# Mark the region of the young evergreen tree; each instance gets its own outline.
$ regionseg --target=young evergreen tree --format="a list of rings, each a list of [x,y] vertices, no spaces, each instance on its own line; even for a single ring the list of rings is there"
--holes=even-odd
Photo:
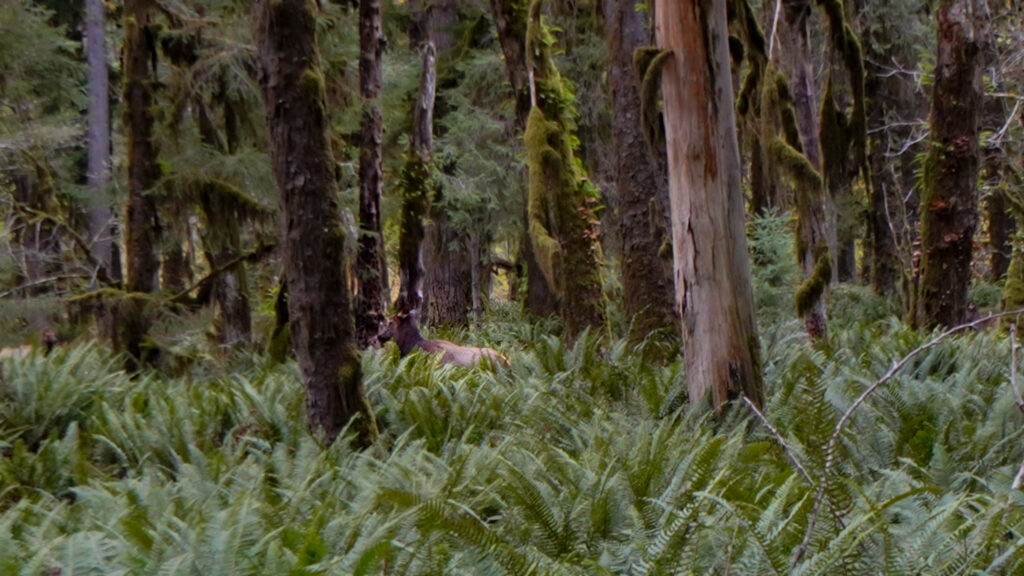
[[[668,158],[677,305],[681,311],[686,378],[690,402],[699,402],[709,394],[714,410],[721,412],[729,401],[743,395],[760,405],[763,401],[763,380],[744,221],[745,209],[740,183],[740,166],[729,59],[726,0],[658,0],[655,4],[657,43],[662,50],[671,52],[663,68],[662,85]]]
[[[984,0],[942,0],[937,9],[938,39],[931,113],[931,147],[925,161],[921,202],[921,272],[917,306],[917,323],[924,328],[961,324],[966,318],[974,236],[978,218],[979,131],[983,90],[982,82],[983,60],[989,31],[988,12]]]
[[[359,355],[355,345],[354,324],[345,274],[344,234],[339,215],[324,105],[324,83],[315,46],[315,19],[310,0],[260,0],[253,5],[253,26],[269,134],[271,160],[280,193],[281,221],[291,334],[306,391],[307,416],[312,430],[332,442],[344,427],[351,424],[357,446],[369,446],[377,435],[374,418],[363,391]]]
[[[530,238],[546,281],[557,298],[559,311],[570,337],[578,336],[585,328],[602,326],[604,315],[602,304],[600,234],[594,210],[598,192],[587,179],[581,164],[574,154],[572,142],[576,111],[574,97],[557,70],[551,55],[554,39],[541,21],[542,0],[534,0],[529,10],[526,48],[533,84],[534,105],[528,117],[525,139],[530,175],[530,190],[528,207]]]

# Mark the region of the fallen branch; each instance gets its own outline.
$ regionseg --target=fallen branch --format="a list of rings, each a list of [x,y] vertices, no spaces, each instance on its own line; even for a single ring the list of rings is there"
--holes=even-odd
[[[744,396],[744,401],[754,413],[769,430],[783,449],[791,461],[800,473],[812,487],[816,485],[807,471],[799,461],[794,453],[785,441],[777,429],[773,426],[748,397]]]
[[[237,256],[209,273],[188,287],[168,299],[168,303],[181,305],[192,304],[203,304],[208,297],[204,296],[193,298],[189,295],[194,291],[198,290],[202,293],[208,292],[207,287],[222,274],[243,262],[256,262],[262,259],[272,252],[276,244],[269,243],[260,245],[251,251]]]
[[[863,392],[842,415],[835,427],[826,447],[824,464],[821,476],[821,480],[818,484],[812,509],[804,537],[790,565],[791,571],[797,566],[807,552],[821,507],[831,470],[835,464],[837,446],[844,427],[857,409],[878,389],[889,381],[916,356],[930,349],[955,334],[984,324],[994,319],[1023,314],[1024,308],[991,314],[973,321],[950,328],[913,350],[898,361],[894,362],[890,369]]]

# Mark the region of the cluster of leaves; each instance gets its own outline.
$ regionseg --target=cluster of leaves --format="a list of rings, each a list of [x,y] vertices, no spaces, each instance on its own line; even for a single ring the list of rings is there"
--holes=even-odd
[[[153,375],[131,380],[101,348],[80,346],[0,364],[0,569],[3,573],[146,574],[502,574],[719,574],[1020,573],[1024,568],[1024,498],[1010,486],[1021,459],[1024,424],[1007,386],[1008,346],[997,333],[972,334],[941,343],[921,354],[855,412],[838,438],[836,461],[825,477],[825,446],[842,412],[895,362],[927,339],[890,318],[838,327],[827,346],[814,347],[798,334],[766,345],[769,429],[740,404],[721,422],[712,422],[700,409],[685,408],[681,363],[652,364],[632,345],[584,334],[572,347],[550,334],[551,326],[529,324],[510,309],[499,309],[480,332],[462,333],[462,339],[499,346],[510,356],[511,366],[496,371],[445,366],[417,353],[400,360],[392,349],[363,356],[367,388],[384,434],[376,445],[359,454],[342,442],[324,448],[305,431],[301,388],[294,363],[267,368],[259,358],[238,359],[174,381]],[[820,512],[813,511],[817,487],[824,486]]]

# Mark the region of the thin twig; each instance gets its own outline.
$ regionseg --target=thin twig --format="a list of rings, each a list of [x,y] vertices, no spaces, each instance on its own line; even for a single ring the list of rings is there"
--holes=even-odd
[[[80,274],[67,274],[65,275],[60,275],[39,279],[31,282],[27,282],[6,291],[0,293],[0,299],[2,299],[17,292],[38,286],[66,279],[88,278],[92,275]]]
[[[916,356],[932,348],[951,336],[964,330],[978,326],[995,319],[1024,313],[1024,308],[991,314],[973,321],[950,328],[913,350],[898,361],[893,363],[892,367],[861,394],[842,415],[836,425],[825,449],[825,460],[808,523],[803,540],[796,552],[790,566],[791,571],[797,566],[807,552],[820,510],[831,470],[835,464],[838,441],[846,424],[855,412],[867,399],[872,394],[891,379]]]
[[[168,302],[176,304],[181,304],[189,301],[189,297],[190,293],[207,285],[226,271],[234,267],[243,262],[247,261],[251,262],[260,260],[272,251],[277,245],[269,243],[267,244],[261,244],[251,251],[237,256],[219,267],[213,270],[190,286],[186,288],[169,298]]]
[[[1016,337],[1016,323],[1010,325],[1011,360],[1010,368],[1011,376],[1011,385],[1017,405],[1020,411],[1024,413],[1024,401],[1017,381],[1016,368],[1016,356],[1017,346],[1015,341]]]
[[[121,287],[121,283],[113,280],[109,276],[105,265],[98,260],[93,253],[92,244],[80,235],[71,226],[61,219],[46,212],[35,209],[28,205],[20,202],[15,202],[13,206],[18,210],[34,216],[40,219],[51,222],[63,230],[81,250],[91,265],[97,270],[96,277],[103,285],[117,288]]]
[[[816,485],[807,471],[797,458],[795,453],[788,445],[779,432],[768,420],[763,414],[749,398],[744,396],[744,401],[753,412],[770,431],[794,465],[807,482],[813,487]]]
[[[1017,381],[1016,366],[1016,354],[1017,348],[1016,341],[1016,322],[1010,326],[1011,360],[1010,368],[1011,376],[1011,384],[1017,406],[1024,413],[1024,401]],[[1015,490],[1019,490],[1024,482],[1024,462],[1023,460],[1011,485],[1011,489]]]
[[[772,30],[769,41],[769,46],[767,58],[770,61],[772,57],[774,43],[776,36],[780,12],[781,10],[781,0],[777,0],[773,18]]]

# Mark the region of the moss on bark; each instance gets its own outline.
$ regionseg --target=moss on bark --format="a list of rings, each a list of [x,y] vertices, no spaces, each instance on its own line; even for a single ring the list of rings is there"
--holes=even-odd
[[[533,74],[535,104],[528,117],[525,141],[529,171],[528,211],[530,238],[546,280],[559,302],[559,310],[571,337],[579,334],[585,328],[603,324],[602,292],[601,287],[599,230],[594,208],[598,191],[588,182],[584,169],[573,153],[576,110],[573,94],[558,72],[551,57],[553,39],[541,21],[541,0],[535,0],[530,8],[527,32],[527,55]]]

